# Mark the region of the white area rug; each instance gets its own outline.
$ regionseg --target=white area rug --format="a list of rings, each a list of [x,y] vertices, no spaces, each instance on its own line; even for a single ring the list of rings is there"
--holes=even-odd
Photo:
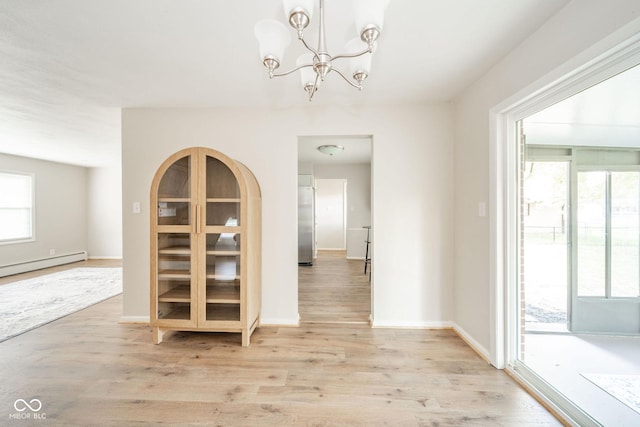
[[[39,277],[25,280],[4,285],[0,285],[0,342],[80,310],[114,296],[122,292],[122,268],[76,268]]]
[[[580,374],[585,378],[632,409],[640,414],[640,375],[619,375],[597,374]]]

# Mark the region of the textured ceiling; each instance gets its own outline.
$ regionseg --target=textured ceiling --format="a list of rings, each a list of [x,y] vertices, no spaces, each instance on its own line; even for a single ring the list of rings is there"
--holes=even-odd
[[[297,76],[269,80],[259,58],[253,27],[261,18],[277,18],[284,22],[281,0],[230,1],[226,0],[0,0],[0,152],[90,166],[99,166],[118,160],[120,144],[120,109],[127,107],[209,107],[232,106],[312,108],[317,105],[354,104],[395,104],[450,101],[566,4],[568,0],[447,0],[433,1],[393,0],[387,11],[383,33],[373,60],[372,72],[363,91],[358,92],[341,81],[336,74],[330,75],[311,105],[306,101]],[[340,53],[345,42],[354,36],[350,1],[326,0],[328,46],[331,54]],[[302,50],[294,43],[284,59],[283,69],[290,68]],[[315,45],[316,35],[312,26],[305,37]]]

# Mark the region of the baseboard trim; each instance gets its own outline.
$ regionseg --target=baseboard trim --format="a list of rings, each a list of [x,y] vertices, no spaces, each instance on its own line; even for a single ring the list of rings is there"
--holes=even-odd
[[[122,260],[122,257],[120,256],[89,256],[88,259],[91,260]]]
[[[415,329],[452,329],[454,325],[451,321],[438,321],[416,322],[383,321],[373,320],[371,323],[372,328],[376,328]]]
[[[349,260],[359,260],[364,261],[365,259],[365,257],[353,257],[347,256],[346,259]]]
[[[118,323],[123,324],[149,324],[150,322],[150,317],[148,316],[121,316]]]
[[[288,318],[266,318],[262,317],[259,323],[259,327],[300,327],[300,316],[295,320]]]
[[[10,264],[0,266],[0,277],[2,277],[48,268],[80,261],[86,261],[88,256],[86,251],[77,252],[53,256],[49,257]]]
[[[490,354],[487,350],[462,328],[458,324],[453,323],[453,328],[454,332],[482,358],[489,364],[491,364]]]

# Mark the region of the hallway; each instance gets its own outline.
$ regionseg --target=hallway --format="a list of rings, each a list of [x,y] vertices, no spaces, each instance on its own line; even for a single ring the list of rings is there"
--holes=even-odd
[[[345,251],[318,251],[318,257],[312,266],[298,266],[299,288],[299,311],[301,323],[369,323],[369,318],[371,311],[371,285],[368,274],[364,274],[364,260],[347,260]]]

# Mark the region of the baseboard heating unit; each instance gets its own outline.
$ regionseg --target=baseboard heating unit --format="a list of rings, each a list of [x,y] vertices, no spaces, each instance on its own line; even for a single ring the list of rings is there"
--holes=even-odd
[[[27,261],[0,266],[0,277],[2,277],[56,266],[74,262],[87,260],[89,254],[85,251],[53,256],[36,260]]]

